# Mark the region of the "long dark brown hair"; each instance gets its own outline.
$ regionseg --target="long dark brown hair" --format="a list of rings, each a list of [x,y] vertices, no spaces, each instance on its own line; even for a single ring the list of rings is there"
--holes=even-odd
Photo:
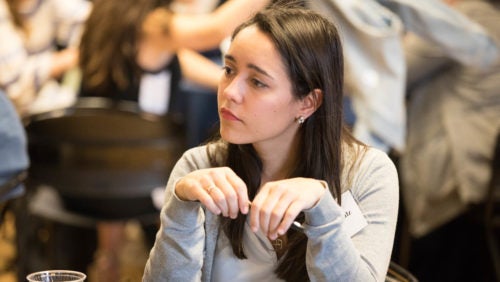
[[[141,24],[149,12],[158,7],[167,7],[173,0],[94,0],[93,10],[86,23],[80,46],[80,67],[82,71],[82,87],[88,91],[99,93],[112,93],[116,90],[124,90],[132,83],[137,83],[140,77],[140,67],[136,64],[137,45],[141,30]]]
[[[288,71],[289,80],[291,81],[293,94],[296,99],[302,99],[315,89],[321,89],[323,93],[323,102],[313,115],[308,118],[300,128],[300,152],[296,166],[290,177],[307,177],[326,180],[330,187],[330,191],[340,202],[341,186],[341,173],[344,168],[343,157],[343,149],[363,148],[354,144],[361,144],[350,135],[343,123],[342,103],[343,91],[343,51],[338,31],[332,23],[318,14],[305,8],[294,5],[276,4],[260,12],[236,29],[233,34],[232,39],[242,30],[250,26],[255,26],[273,41]],[[261,184],[262,162],[251,144],[238,145],[229,143],[222,146],[218,146],[219,150],[208,150],[214,165],[223,165],[231,167],[247,185],[250,199],[254,198]],[[287,251],[280,260],[276,272],[279,278],[289,281],[309,281],[305,263],[307,237],[302,233],[289,230],[287,234],[288,238]],[[221,216],[221,228],[230,240],[234,254],[241,259],[246,258],[242,242],[246,215],[240,214],[235,220]],[[217,163],[221,156],[223,161]]]

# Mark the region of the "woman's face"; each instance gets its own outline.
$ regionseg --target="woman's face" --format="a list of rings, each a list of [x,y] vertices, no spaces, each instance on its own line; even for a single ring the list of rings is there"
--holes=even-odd
[[[281,146],[290,142],[294,137],[298,129],[296,119],[301,113],[301,101],[296,99],[292,95],[292,87],[286,70],[280,55],[271,40],[255,26],[250,26],[240,31],[234,39],[225,56],[225,70],[219,83],[218,94],[218,102],[220,121],[220,132],[223,139],[234,144],[264,144]]]

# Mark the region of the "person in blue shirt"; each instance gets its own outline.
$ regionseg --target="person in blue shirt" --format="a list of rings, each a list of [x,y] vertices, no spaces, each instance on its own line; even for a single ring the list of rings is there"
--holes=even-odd
[[[26,139],[24,129],[17,113],[12,103],[5,93],[0,90],[0,179],[0,199],[1,211],[8,201],[24,194],[24,187],[21,182],[25,172],[29,165],[29,160],[27,152]]]

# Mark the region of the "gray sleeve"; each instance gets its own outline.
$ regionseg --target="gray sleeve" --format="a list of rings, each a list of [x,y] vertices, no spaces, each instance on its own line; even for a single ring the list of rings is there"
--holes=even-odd
[[[305,212],[306,218],[305,226],[308,239],[306,258],[306,264],[311,281],[384,281],[391,256],[397,219],[399,200],[399,190],[397,173],[394,165],[384,152],[370,148],[355,174],[350,190],[368,224],[361,230],[351,237],[347,233],[342,210],[337,204],[330,193],[325,193],[325,195],[316,206]]]
[[[400,17],[403,22],[406,29],[413,32],[422,38],[431,42],[435,45],[440,47],[448,56],[465,65],[476,67],[486,67],[492,64],[498,57],[499,53],[498,48],[491,36],[487,33],[483,27],[471,20],[460,12],[448,6],[441,1],[435,0],[378,0],[378,2],[388,8]]]
[[[407,91],[411,91],[414,86],[419,84],[427,79],[434,77],[441,72],[456,63],[448,57],[441,49],[433,45],[412,33],[408,33],[405,37],[404,41],[405,57],[407,64],[407,81],[406,85]]]
[[[173,193],[175,184],[179,179],[188,173],[197,169],[203,168],[208,166],[208,162],[206,156],[205,147],[197,147],[186,152],[178,162],[172,171],[167,186],[165,196],[165,202],[160,215],[161,226],[156,236],[156,240],[146,265],[144,274],[143,281],[201,281],[201,273],[203,262],[205,243],[205,232],[204,227],[205,215],[200,203],[183,201],[179,200]]]

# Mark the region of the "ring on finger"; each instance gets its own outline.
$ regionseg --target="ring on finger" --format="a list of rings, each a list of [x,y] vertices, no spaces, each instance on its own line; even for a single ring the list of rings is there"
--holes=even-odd
[[[209,195],[211,193],[213,189],[214,189],[218,187],[214,184],[210,185],[207,189],[206,187],[206,190]]]

